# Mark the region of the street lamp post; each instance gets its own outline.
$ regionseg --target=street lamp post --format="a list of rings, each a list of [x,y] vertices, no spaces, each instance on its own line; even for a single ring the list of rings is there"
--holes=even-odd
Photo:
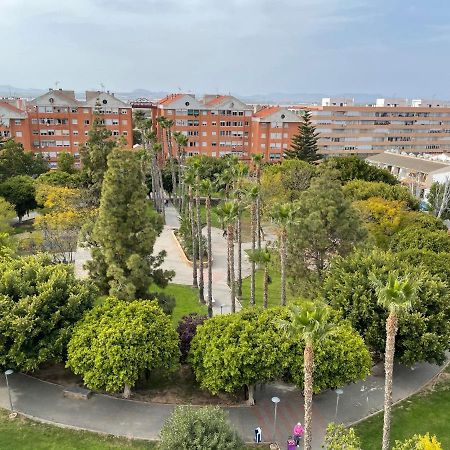
[[[224,304],[221,304],[220,306],[221,314],[222,316],[223,312],[223,308],[227,305]]]
[[[6,381],[7,388],[9,400],[10,406],[11,414],[14,412],[13,407],[9,384],[8,377],[9,376],[13,374],[13,370],[9,369],[4,372]]]
[[[273,433],[273,437],[272,442],[275,443],[276,430],[277,414],[277,406],[281,399],[275,396],[276,397],[272,397],[271,401],[274,403],[274,418]]]
[[[341,389],[336,389],[335,392],[337,395],[336,401],[336,405],[334,421],[336,422],[338,412],[339,400],[340,396],[342,395],[344,391]]]

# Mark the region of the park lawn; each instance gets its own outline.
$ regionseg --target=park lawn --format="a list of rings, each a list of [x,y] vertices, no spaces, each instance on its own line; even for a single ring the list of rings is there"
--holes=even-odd
[[[128,439],[102,435],[90,432],[65,429],[50,425],[38,423],[21,417],[20,416],[13,420],[9,420],[6,410],[0,410],[0,449],[28,450],[98,450],[121,449],[156,449],[155,443]]]
[[[12,231],[12,235],[16,235],[24,233],[30,233],[34,231],[35,231],[34,226],[34,219],[30,220],[24,221],[20,224],[15,224],[15,225],[11,227]]]
[[[184,315],[195,312],[207,315],[207,308],[205,305],[201,305],[198,300],[198,290],[192,287],[184,285],[170,283],[167,287],[163,289],[157,286],[153,285],[150,287],[150,291],[164,292],[165,293],[174,296],[176,300],[176,304],[172,314],[172,321],[175,326],[179,321]]]
[[[268,299],[269,307],[280,305],[281,293],[281,277],[276,267],[272,267],[269,271],[271,282],[269,285],[269,290]],[[256,273],[255,294],[255,301],[257,306],[262,306],[264,299],[263,277],[264,273],[264,269],[257,269]],[[244,306],[249,306],[251,277],[249,276],[243,279],[242,288],[242,297],[241,304]],[[286,288],[287,303],[294,298],[290,292],[288,285]]]
[[[425,434],[428,432],[432,435],[436,435],[443,449],[450,449],[449,417],[450,405],[450,378],[445,381],[441,381],[432,392],[426,390],[411,397],[401,402],[393,408],[391,427],[391,441],[392,445],[396,440],[403,440],[417,434]],[[363,449],[368,450],[377,450],[381,447],[383,420],[383,414],[382,412],[354,426],[361,439]]]

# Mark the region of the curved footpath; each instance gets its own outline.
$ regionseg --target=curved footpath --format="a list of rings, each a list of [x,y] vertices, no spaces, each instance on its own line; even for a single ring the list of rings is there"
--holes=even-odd
[[[168,405],[125,400],[98,394],[94,395],[90,400],[73,400],[63,396],[63,387],[49,383],[21,374],[13,374],[10,378],[10,383],[14,407],[19,412],[37,419],[66,426],[133,438],[157,440],[163,423],[173,409],[173,405]],[[271,398],[277,395],[282,401],[278,404],[276,439],[283,448],[287,438],[291,434],[294,424],[304,419],[303,399],[299,391],[291,386],[280,384],[270,384],[256,390],[255,394],[256,406],[228,407],[230,419],[245,441],[252,441],[255,427],[262,426],[264,442],[272,440],[274,412]],[[336,395],[334,391],[324,392],[314,397],[313,408],[313,449],[320,449],[327,424],[332,421],[350,424],[382,409],[384,397],[384,376],[369,376],[365,381],[346,386],[340,400],[336,418]],[[168,253],[162,267],[176,271],[173,283],[192,285],[192,268],[183,261],[170,230],[179,227],[177,212],[171,204],[166,209],[166,224],[155,244],[155,253],[164,249]],[[215,300],[214,313],[219,313],[222,304],[224,313],[231,309],[230,290],[226,282],[226,263],[227,243],[220,229],[213,229],[213,296]],[[439,366],[423,363],[410,368],[396,365],[394,371],[393,400],[398,401],[413,394],[434,377],[440,370]],[[75,269],[78,276],[85,276],[82,266],[90,256],[88,249],[81,249],[75,256]],[[0,377],[0,407],[10,408],[4,377]],[[244,252],[243,257],[243,276],[250,275],[250,266]],[[207,277],[205,270],[205,286]]]
[[[156,440],[163,423],[173,409],[173,405],[169,405],[120,399],[96,393],[90,400],[74,400],[63,396],[63,387],[36,379],[23,374],[14,374],[9,377],[14,410],[40,420],[66,426],[132,438]],[[270,384],[256,390],[255,395],[256,403],[254,407],[232,407],[224,408],[230,413],[230,419],[242,437],[247,441],[252,441],[254,428],[261,425],[264,441],[270,441],[273,433],[273,405],[270,399],[276,395],[281,399],[278,408],[276,439],[280,444],[285,442],[295,423],[303,420],[304,409],[302,396],[299,391],[291,386],[280,384]],[[344,387],[344,392],[339,401],[339,407],[336,421],[349,424],[367,416],[383,407],[383,397],[384,377],[369,376],[367,380]],[[410,369],[396,364],[394,375],[393,399],[397,401],[413,394],[437,374],[441,370],[438,366],[422,363]],[[327,424],[335,419],[336,403],[336,394],[332,391],[326,391],[314,397],[313,408],[314,439],[313,448],[320,449]],[[5,380],[0,377],[0,407],[8,409],[9,403]]]

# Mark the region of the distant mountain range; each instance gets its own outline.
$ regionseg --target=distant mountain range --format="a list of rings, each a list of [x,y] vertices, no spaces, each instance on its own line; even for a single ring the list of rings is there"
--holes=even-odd
[[[383,94],[356,93],[339,93],[335,94],[317,93],[295,93],[273,92],[273,93],[248,95],[244,95],[237,93],[232,94],[246,103],[275,104],[318,103],[319,103],[323,97],[328,97],[332,96],[337,97],[354,98],[357,103],[366,103],[373,102],[376,98],[383,97]],[[23,88],[6,85],[0,85],[0,97],[15,97],[34,98],[48,91],[46,89],[32,88]],[[125,101],[141,98],[152,100],[160,99],[169,93],[165,91],[151,91],[143,88],[139,88],[128,92],[116,92],[115,95],[119,98]],[[77,97],[83,97],[85,92],[77,92]]]

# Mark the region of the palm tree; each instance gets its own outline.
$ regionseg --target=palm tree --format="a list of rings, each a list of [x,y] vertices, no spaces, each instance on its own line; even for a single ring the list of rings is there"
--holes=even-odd
[[[175,169],[175,162],[173,152],[172,132],[172,128],[174,124],[174,120],[170,119],[166,119],[164,127],[165,127],[169,161],[171,171],[172,185],[172,191],[174,199],[174,204],[179,207],[178,201],[177,186],[177,179]]]
[[[263,286],[264,292],[264,299],[263,304],[264,308],[268,309],[268,297],[269,275],[269,266],[271,258],[271,253],[267,248],[259,250],[257,249],[249,253],[249,257],[250,261],[254,263],[264,267],[264,278],[263,276],[264,282]]]
[[[184,214],[185,210],[186,196],[184,178],[185,167],[186,157],[186,153],[185,149],[188,144],[188,139],[185,135],[180,132],[174,132],[173,134],[175,141],[177,144],[177,158],[179,161],[179,173],[180,195],[181,200],[179,207],[181,213]]]
[[[197,267],[197,252],[196,235],[196,231],[194,211],[193,188],[195,184],[195,176],[191,171],[187,171],[184,176],[184,181],[188,188],[188,213],[191,229],[192,248],[193,262],[193,287],[198,288]]]
[[[247,189],[247,198],[249,199],[251,206],[251,224],[252,244],[251,251],[254,252],[256,247],[256,225],[257,221],[256,218],[257,204],[257,200],[259,197],[260,188],[256,185],[250,185]],[[250,301],[250,305],[255,305],[255,262],[251,261],[251,278]]]
[[[235,201],[226,201],[217,208],[217,213],[223,225],[226,226],[227,232],[228,260],[228,265],[230,277],[231,299],[232,312],[236,312],[236,304],[235,281],[234,258],[234,237],[235,223],[238,211],[238,207]]]
[[[212,294],[212,250],[211,227],[211,196],[215,188],[213,182],[209,179],[204,179],[201,183],[201,190],[206,196],[206,210],[207,232],[208,273],[208,295],[207,299],[208,311],[208,317],[211,318],[213,313]]]
[[[271,217],[279,226],[279,245],[280,255],[281,277],[281,305],[286,305],[286,243],[288,226],[295,222],[295,215],[296,211],[291,203],[285,203],[287,204],[275,205],[271,212]]]
[[[257,247],[259,251],[261,248],[261,200],[259,194],[256,203],[256,217],[257,239]],[[262,154],[252,154],[252,162],[255,168],[256,181],[259,188],[262,181],[260,181],[261,177],[261,168],[264,155]]]
[[[382,450],[389,450],[390,444],[390,429],[392,398],[393,368],[395,349],[395,339],[398,327],[398,318],[402,313],[411,309],[412,303],[415,299],[419,288],[417,283],[408,276],[400,278],[396,274],[391,272],[385,284],[372,273],[369,277],[377,295],[379,304],[388,310],[389,313],[386,322],[385,367],[385,383],[384,416]]]
[[[330,334],[333,329],[333,325],[329,322],[329,310],[327,306],[317,302],[315,303],[307,301],[299,305],[289,305],[289,320],[285,321],[280,321],[281,328],[289,335],[303,340],[305,344],[304,353],[304,403],[305,413],[304,422],[305,426],[304,445],[304,450],[311,450],[312,434],[312,407],[314,364],[314,349],[320,341]]]
[[[204,284],[203,249],[202,221],[201,218],[200,191],[200,183],[201,161],[199,158],[191,158],[192,165],[191,166],[193,172],[195,176],[195,195],[197,222],[198,253],[199,257],[199,263],[198,267],[199,273],[198,285],[199,291],[199,303],[205,303],[204,296]]]

